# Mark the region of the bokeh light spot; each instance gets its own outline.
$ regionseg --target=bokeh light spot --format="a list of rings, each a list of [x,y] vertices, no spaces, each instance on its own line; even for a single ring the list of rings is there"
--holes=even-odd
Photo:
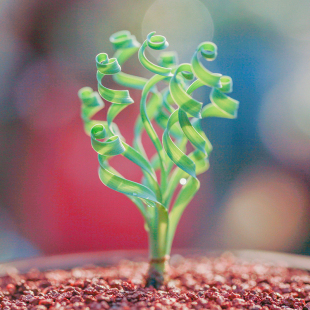
[[[184,185],[188,182],[187,181],[185,178],[181,178],[180,180],[180,184],[183,185]]]
[[[271,250],[293,250],[298,248],[305,240],[305,231],[307,226],[306,219],[306,209],[309,202],[307,191],[303,183],[287,173],[273,168],[265,167],[256,167],[258,168],[246,172],[237,179],[230,193],[226,202],[226,211],[221,221],[221,230],[223,234],[224,242],[225,246],[239,248],[251,248]]]
[[[259,130],[262,141],[271,153],[283,162],[290,165],[304,169],[310,169],[310,95],[309,82],[310,78],[309,69],[302,61],[298,70],[297,67],[294,72],[287,78],[276,86],[267,94],[263,100],[259,117]]]
[[[168,50],[172,50],[177,51],[181,62],[189,62],[191,56],[201,41],[208,41],[212,40],[214,31],[213,20],[206,6],[201,2],[197,0],[157,0],[150,6],[145,15],[142,24],[142,37],[144,38],[152,31],[156,31],[156,33],[165,36],[169,44]],[[158,55],[158,52],[148,49],[150,53],[154,56]]]

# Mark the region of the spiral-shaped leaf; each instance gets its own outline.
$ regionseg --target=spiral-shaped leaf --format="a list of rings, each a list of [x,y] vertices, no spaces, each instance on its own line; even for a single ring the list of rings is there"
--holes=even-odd
[[[188,113],[192,116],[199,118],[201,118],[201,113],[202,103],[196,100],[189,95],[184,88],[177,74],[182,74],[182,76],[186,78],[192,78],[192,66],[189,64],[181,64],[177,69],[174,74],[170,82],[169,86],[171,95],[177,105],[183,110]],[[187,74],[183,74],[185,71]]]
[[[133,101],[129,94],[128,90],[114,90],[107,88],[102,85],[102,80],[105,75],[112,75],[117,73],[121,71],[121,67],[120,67],[116,58],[109,59],[107,54],[101,53],[96,56],[97,75],[98,89],[99,94],[106,100],[113,103],[125,103],[129,104],[134,102]]]
[[[149,47],[156,50],[160,50],[164,49],[168,46],[168,42],[167,42],[165,37],[160,35],[155,35],[155,31],[148,34],[147,38],[142,45],[139,50],[139,52],[138,56],[141,63],[146,69],[156,74],[160,75],[167,76],[171,75],[171,68],[167,68],[165,67],[159,66],[149,61],[144,54],[146,47]]]
[[[119,31],[110,36],[110,41],[116,51],[113,57],[117,59],[118,63],[121,65],[123,64],[136,53],[141,45],[136,39],[137,38],[128,31]],[[117,83],[124,86],[137,89],[143,89],[143,88],[147,81],[147,79],[129,74],[120,71],[116,74],[113,75],[113,80]]]
[[[178,109],[171,114],[171,115],[168,121],[166,130],[164,131],[163,138],[163,145],[167,154],[172,161],[181,169],[187,173],[195,178],[196,177],[196,173],[195,171],[196,167],[194,162],[185,154],[180,150],[172,140],[169,135],[170,128],[177,122],[178,122]]]
[[[197,78],[198,79],[206,85],[212,87],[221,87],[220,79],[222,75],[217,73],[213,73],[206,69],[200,61],[198,57],[200,52],[205,59],[209,61],[213,61],[216,58],[217,54],[217,47],[214,43],[210,42],[204,42],[199,45],[194,53],[191,61],[192,67],[194,73]]]
[[[104,142],[100,141],[100,139],[105,139],[107,136],[106,131],[104,126],[100,124],[93,126],[91,130],[91,143],[93,148],[98,154],[106,156],[113,156],[121,154],[125,151],[125,149],[122,144],[120,138],[117,136],[113,136],[109,138]]]
[[[91,118],[104,107],[104,103],[98,93],[93,91],[90,87],[84,87],[79,90],[78,95],[82,103],[81,108],[81,117],[83,121],[85,133],[90,136],[91,130],[92,127],[97,124],[100,124],[107,127],[107,122],[99,120],[92,120]],[[121,135],[117,126],[114,122],[110,125],[113,129],[113,133],[121,137]]]

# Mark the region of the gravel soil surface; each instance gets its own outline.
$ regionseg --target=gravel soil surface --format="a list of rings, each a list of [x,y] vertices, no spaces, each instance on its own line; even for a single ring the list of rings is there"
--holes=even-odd
[[[310,273],[306,271],[287,268],[283,265],[271,265],[260,263],[249,263],[239,260],[228,253],[218,258],[198,258],[186,259],[180,256],[173,256],[171,260],[170,281],[158,290],[144,287],[145,280],[144,276],[147,271],[148,265],[144,262],[121,261],[118,265],[110,267],[90,266],[68,270],[54,270],[43,272],[32,270],[26,274],[19,274],[13,270],[0,279],[0,310],[6,310],[30,309],[45,310],[84,309],[88,310],[111,309],[149,309],[153,310],[170,309],[208,309],[213,310],[230,309],[271,310],[287,309],[297,309],[306,310],[310,309]]]

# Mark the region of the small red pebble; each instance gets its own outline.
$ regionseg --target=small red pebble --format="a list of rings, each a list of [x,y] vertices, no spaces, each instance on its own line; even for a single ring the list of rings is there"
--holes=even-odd
[[[18,300],[15,302],[17,306],[22,307],[26,306],[26,303]]]
[[[210,310],[222,310],[221,306],[217,305],[212,305],[210,308]]]
[[[2,307],[8,307],[6,306],[10,307],[12,303],[10,302],[12,301],[2,301],[1,304]]]
[[[99,292],[103,291],[108,287],[106,287],[102,285],[95,285],[94,289]]]
[[[104,301],[101,301],[100,304],[103,310],[104,309],[109,309],[110,307],[108,303]]]
[[[82,288],[84,288],[84,281],[80,280],[78,280],[72,285],[74,286]]]
[[[39,306],[34,306],[36,307],[32,309],[36,310],[47,310],[47,307],[46,307],[42,305],[37,305]]]
[[[216,298],[216,301],[221,307],[225,301],[225,298],[222,296],[220,296]]]
[[[80,296],[75,296],[71,297],[70,301],[71,303],[82,302],[83,300],[84,299]]]
[[[134,289],[134,285],[131,283],[127,282],[123,282],[122,285],[123,289],[126,290],[130,291]]]
[[[156,303],[155,306],[155,310],[163,310],[164,308],[164,306],[162,304],[158,303]]]
[[[7,290],[10,294],[14,294],[16,290],[16,288],[14,284],[8,284],[6,288]]]
[[[39,301],[39,305],[42,305],[48,307],[52,305],[53,305],[54,301],[51,299],[44,299]]]
[[[29,304],[36,305],[40,304],[39,303],[39,297],[37,296],[31,296],[33,297],[28,300]]]
[[[90,295],[94,295],[94,296],[98,294],[98,293],[94,288],[90,287],[86,288],[83,292],[84,292],[84,294]]]
[[[111,288],[120,288],[118,287],[122,286],[122,281],[120,280],[113,280],[109,283]]]
[[[83,298],[86,303],[96,302],[94,301],[96,301],[95,297],[94,297],[91,295],[84,295]]]
[[[111,302],[112,300],[110,296],[107,296],[103,294],[100,294],[95,297],[97,301]]]
[[[188,298],[189,297],[191,300],[195,300],[199,298],[198,297],[195,293],[191,292],[189,292],[186,294]]]
[[[228,299],[233,300],[237,298],[238,298],[242,297],[240,295],[233,292],[231,292],[228,297]]]

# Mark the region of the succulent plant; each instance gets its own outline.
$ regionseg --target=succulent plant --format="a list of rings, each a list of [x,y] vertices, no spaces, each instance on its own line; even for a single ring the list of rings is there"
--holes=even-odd
[[[164,282],[171,248],[177,226],[183,212],[201,185],[197,176],[209,168],[209,156],[212,149],[212,145],[201,128],[200,119],[208,117],[236,118],[239,102],[225,94],[232,91],[232,78],[208,71],[200,60],[201,56],[211,62],[217,57],[217,46],[211,42],[202,42],[194,52],[190,63],[177,64],[177,54],[173,52],[162,52],[157,65],[153,63],[144,55],[145,48],[164,50],[168,45],[166,38],[152,31],[141,45],[129,31],[121,31],[111,35],[110,40],[115,50],[114,58],[109,58],[107,54],[101,53],[96,56],[98,92],[94,91],[89,87],[82,88],[78,93],[82,103],[81,117],[84,123],[85,132],[90,136],[93,149],[98,153],[99,167],[99,177],[103,184],[112,189],[128,196],[140,210],[145,222],[145,228],[149,236],[149,244],[150,266],[147,278],[147,285],[158,287]],[[112,75],[115,82],[126,87],[142,90],[140,105],[140,114],[135,124],[133,147],[126,143],[114,121],[115,117],[129,105],[135,103],[127,90],[114,90],[104,87],[102,81],[105,75]],[[117,155],[122,155],[142,169],[143,178],[140,184],[123,177],[109,165],[109,159]],[[149,80],[122,72],[120,67],[137,52],[141,64],[154,74]],[[211,87],[210,102],[205,105],[192,97],[192,92],[203,86]],[[158,152],[150,159],[146,156],[142,141],[142,134],[144,129]],[[107,121],[93,120],[93,116],[105,106],[102,98],[111,103],[107,113]],[[163,130],[162,140],[153,127],[154,122]],[[157,85],[161,81],[166,87],[159,92]],[[194,150],[188,154],[187,149],[188,141]],[[155,174],[159,171],[160,178]]]

